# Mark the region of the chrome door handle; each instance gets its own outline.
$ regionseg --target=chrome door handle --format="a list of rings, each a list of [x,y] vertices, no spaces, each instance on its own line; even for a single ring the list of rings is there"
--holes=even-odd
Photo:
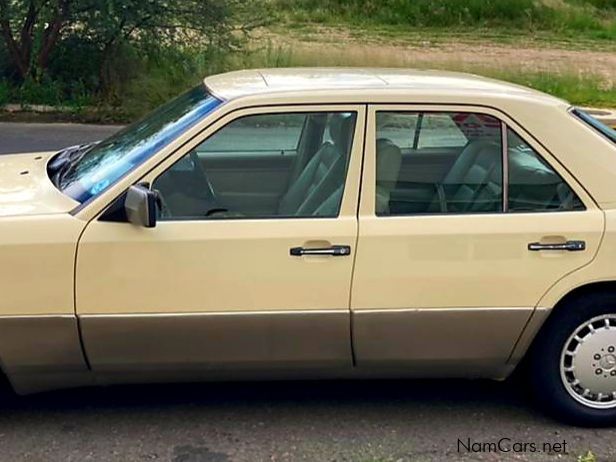
[[[319,256],[346,256],[350,255],[351,251],[351,247],[346,245],[335,245],[325,248],[314,248],[294,247],[290,249],[290,255],[293,256],[316,255]]]
[[[586,245],[585,241],[573,240],[563,243],[547,244],[536,242],[528,244],[528,250],[531,251],[583,251],[586,249]]]

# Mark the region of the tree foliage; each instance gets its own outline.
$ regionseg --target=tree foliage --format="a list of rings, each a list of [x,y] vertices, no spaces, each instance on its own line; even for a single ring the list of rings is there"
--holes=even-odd
[[[39,80],[46,73],[57,49],[62,42],[87,44],[91,55],[80,58],[95,60],[99,66],[99,85],[103,90],[109,79],[109,64],[122,45],[129,44],[134,47],[171,46],[181,47],[187,45],[231,49],[236,44],[239,36],[261,21],[256,0],[0,0],[0,35],[3,39],[10,68],[9,73],[16,82],[23,82],[29,79]]]

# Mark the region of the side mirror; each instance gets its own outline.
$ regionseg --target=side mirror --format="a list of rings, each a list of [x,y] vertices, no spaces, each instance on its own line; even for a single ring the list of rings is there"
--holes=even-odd
[[[124,208],[127,220],[131,223],[140,226],[148,228],[152,228],[156,226],[156,213],[157,193],[142,185],[132,185],[127,191],[124,203]]]

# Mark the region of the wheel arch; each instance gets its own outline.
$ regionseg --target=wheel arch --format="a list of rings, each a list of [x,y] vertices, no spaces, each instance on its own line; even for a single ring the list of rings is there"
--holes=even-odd
[[[597,281],[584,284],[576,287],[566,293],[559,299],[551,310],[548,319],[558,312],[572,300],[575,300],[576,298],[585,296],[589,294],[604,293],[616,293],[616,280],[606,280],[604,281]]]
[[[510,357],[508,362],[519,365],[523,365],[532,353],[533,347],[550,321],[556,317],[562,310],[567,309],[571,302],[579,298],[587,296],[591,294],[605,293],[616,294],[616,280],[605,280],[586,283],[573,288],[567,292],[556,302],[552,308],[536,308],[536,309],[523,332]]]

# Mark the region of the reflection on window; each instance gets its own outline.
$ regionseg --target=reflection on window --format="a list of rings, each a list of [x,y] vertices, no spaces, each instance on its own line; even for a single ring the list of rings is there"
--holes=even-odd
[[[58,185],[64,193],[82,203],[99,194],[135,167],[169,144],[222,103],[209,94],[205,87],[201,85],[162,106],[140,121],[135,123],[91,148],[78,160],[60,173]]]
[[[292,154],[296,151],[307,114],[275,114],[273,115],[262,115],[242,118],[230,124],[222,131],[215,134],[196,149],[201,153],[220,153],[229,152],[238,153],[242,152],[254,153],[256,147],[255,143],[258,138],[258,148],[264,152],[276,152],[284,154]]]

